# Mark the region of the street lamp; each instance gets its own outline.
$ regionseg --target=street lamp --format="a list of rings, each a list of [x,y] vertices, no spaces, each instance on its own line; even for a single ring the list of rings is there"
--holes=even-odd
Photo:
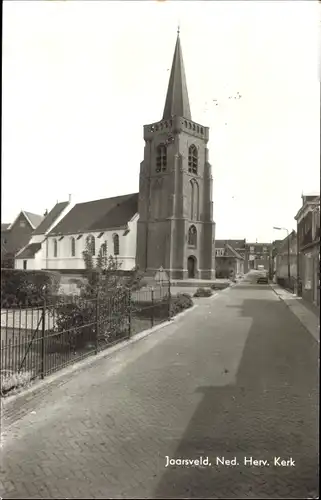
[[[289,233],[288,229],[280,227],[273,227],[273,229],[278,230],[283,230],[287,232],[287,252],[288,260],[287,258],[288,264],[288,275],[289,281],[291,277],[290,270],[290,248]]]

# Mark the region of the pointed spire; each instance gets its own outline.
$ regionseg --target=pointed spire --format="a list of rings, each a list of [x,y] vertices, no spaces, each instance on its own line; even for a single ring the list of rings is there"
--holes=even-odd
[[[186,79],[181,46],[179,32],[180,34],[180,28],[178,27],[176,44],[174,54],[170,77],[168,87],[166,99],[163,116],[163,119],[169,119],[173,116],[180,116],[191,120],[191,114],[188,95]]]

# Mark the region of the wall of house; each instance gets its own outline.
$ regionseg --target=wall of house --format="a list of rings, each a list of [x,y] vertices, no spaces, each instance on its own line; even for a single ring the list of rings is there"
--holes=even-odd
[[[123,258],[126,257],[126,265],[124,268],[122,265],[122,269],[127,270],[131,270],[136,264],[136,256],[137,234],[137,227],[139,216],[137,213],[131,220],[128,224],[128,228],[130,232],[125,236],[123,238],[123,243],[122,243],[124,251],[122,255]],[[119,251],[122,251],[121,247]]]
[[[259,257],[261,258],[255,258],[254,261],[254,269],[258,270],[258,266],[262,266],[263,265],[265,270],[269,270],[270,260],[269,256],[263,256],[263,255]]]
[[[288,256],[289,255],[285,254],[280,255],[278,254],[275,258],[275,273],[277,278],[287,278],[288,276]],[[294,278],[298,277],[297,276],[297,253],[293,254],[290,254],[290,276]]]
[[[290,258],[290,276],[296,279],[297,277],[297,235],[294,231],[288,235],[278,246],[277,251],[275,262],[275,271],[276,277],[284,278],[288,278],[288,248],[289,246]]]
[[[317,210],[319,210],[319,199],[316,203],[306,202],[303,199],[303,205],[296,216],[297,224],[297,233],[298,255],[297,263],[298,265],[298,274],[302,287],[301,293],[303,298],[312,303],[319,306],[320,302],[320,261],[319,257],[320,253],[320,216]]]
[[[315,245],[302,253],[301,260],[301,267],[302,289],[302,297],[306,300],[319,306],[320,304],[320,264],[319,255],[320,249],[319,245]]]
[[[263,265],[267,271],[269,268],[269,257],[271,245],[270,243],[253,243],[245,243],[245,253],[244,270],[246,274],[250,269],[256,269],[258,265]]]
[[[27,263],[27,270],[38,270],[42,269],[42,253],[41,249],[36,253],[34,258],[24,259],[15,259],[15,269],[24,269],[24,262],[26,259]]]
[[[86,245],[86,238],[90,235],[95,237],[95,256],[97,257],[100,247],[103,243],[107,242],[107,256],[114,256],[113,235],[118,233],[119,239],[119,254],[117,257],[121,270],[131,270],[135,265],[136,244],[137,218],[129,222],[129,232],[124,236],[125,230],[121,229],[105,231],[101,238],[97,236],[102,232],[83,233],[82,237],[77,240],[79,234],[66,235],[59,242],[59,238],[49,237],[43,245],[42,268],[53,269],[84,269],[85,267],[82,253],[85,249]],[[76,241],[76,250],[74,258],[71,253],[71,240],[73,236]],[[58,248],[57,257],[54,256],[54,240],[57,239]]]

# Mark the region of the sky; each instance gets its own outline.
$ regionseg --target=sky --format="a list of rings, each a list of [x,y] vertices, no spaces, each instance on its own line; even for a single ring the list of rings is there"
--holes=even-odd
[[[156,1],[152,0],[130,1],[22,1],[3,2],[2,135],[2,222],[12,222],[21,209],[40,214],[71,195],[74,203],[138,192],[140,163],[143,159],[143,126],[161,120],[177,33],[179,27],[193,121],[210,127],[209,153],[213,178],[214,218],[216,225],[216,239],[245,238],[249,241],[269,242],[286,236],[286,231],[273,231],[273,226],[296,229],[294,217],[301,205],[301,194],[319,193],[320,189],[320,69],[319,65],[320,31],[320,8],[315,1]],[[238,92],[242,98],[234,99]]]

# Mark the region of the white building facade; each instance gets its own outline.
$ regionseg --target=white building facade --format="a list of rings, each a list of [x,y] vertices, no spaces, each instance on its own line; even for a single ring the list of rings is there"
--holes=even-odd
[[[111,256],[117,260],[121,270],[130,271],[135,267],[137,228],[138,214],[136,213],[128,223],[128,227],[120,229],[116,227],[102,231],[94,231],[78,233],[74,233],[66,235],[49,236],[43,244],[42,261],[42,269],[61,270],[81,270],[85,269],[83,253],[86,249],[86,242],[91,243],[93,250],[93,257],[97,258],[100,248],[103,246],[107,258]]]

